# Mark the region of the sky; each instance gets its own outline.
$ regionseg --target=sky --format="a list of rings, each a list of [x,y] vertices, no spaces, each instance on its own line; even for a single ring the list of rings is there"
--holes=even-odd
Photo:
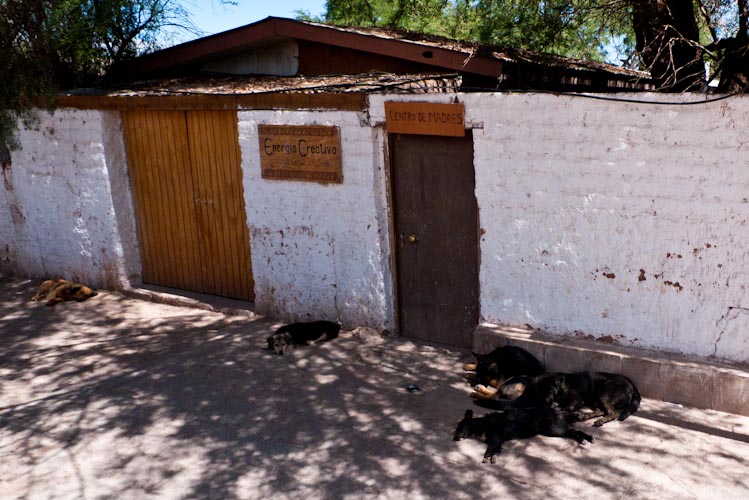
[[[237,5],[223,5],[217,0],[180,0],[181,5],[191,12],[193,22],[208,35],[228,30],[261,20],[269,16],[294,18],[296,10],[307,10],[313,15],[318,15],[324,12],[325,0],[236,0]]]

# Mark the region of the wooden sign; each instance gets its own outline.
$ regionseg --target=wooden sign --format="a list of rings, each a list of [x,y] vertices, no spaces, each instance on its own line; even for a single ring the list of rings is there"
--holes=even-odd
[[[296,180],[329,183],[342,183],[342,169],[340,135],[338,127],[310,125],[295,126],[281,125],[258,125],[262,178],[271,179]]]
[[[465,133],[464,108],[463,103],[449,104],[422,102],[407,102],[385,101],[386,131],[390,133],[447,136],[463,137]]]

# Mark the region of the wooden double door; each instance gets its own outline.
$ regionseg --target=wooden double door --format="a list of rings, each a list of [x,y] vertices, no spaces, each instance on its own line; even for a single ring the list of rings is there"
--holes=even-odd
[[[137,111],[123,111],[122,117],[137,224],[142,266],[143,281],[147,283],[253,301],[254,289],[251,265],[250,246],[242,184],[241,160],[238,142],[237,115],[234,111]]]
[[[458,138],[414,135],[391,135],[391,172],[396,242],[396,267],[399,328],[402,335],[440,343],[468,347],[472,347],[472,334],[478,322],[479,312],[478,258],[478,210],[475,195],[475,177],[473,165],[473,138],[467,131],[467,136]]]

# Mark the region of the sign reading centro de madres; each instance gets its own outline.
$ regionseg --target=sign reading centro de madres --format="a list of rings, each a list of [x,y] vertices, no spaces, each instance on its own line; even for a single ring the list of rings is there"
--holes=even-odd
[[[385,101],[386,131],[392,133],[464,137],[465,133],[464,105],[460,103],[452,104],[421,102],[407,102]]]
[[[299,126],[277,125],[258,125],[262,178],[273,179],[297,180],[332,183],[342,183],[342,169],[340,136],[338,127],[310,125]]]

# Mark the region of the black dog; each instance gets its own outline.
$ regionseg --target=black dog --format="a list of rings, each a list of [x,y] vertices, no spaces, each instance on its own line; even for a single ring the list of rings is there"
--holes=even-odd
[[[553,405],[564,411],[577,411],[584,407],[591,408],[591,412],[577,412],[579,422],[596,417],[602,417],[594,422],[594,426],[600,426],[615,419],[622,421],[638,410],[641,399],[640,394],[632,381],[622,375],[600,372],[578,372],[569,374],[561,373],[551,373],[541,374],[533,377],[523,376],[514,377],[499,387],[493,396],[477,391],[474,395],[477,399],[476,404],[487,407],[504,409],[530,406]]]
[[[276,354],[281,355],[289,353],[294,349],[296,345],[307,345],[336,338],[341,328],[339,324],[331,321],[317,321],[305,323],[294,323],[286,325],[277,329],[275,333],[267,338],[268,348],[273,350]]]
[[[525,375],[534,376],[545,372],[543,364],[527,351],[519,347],[509,345],[500,347],[485,355],[472,352],[478,363],[464,365],[464,369],[475,373],[467,374],[466,378],[472,379],[473,384],[480,384],[485,386],[498,387],[507,380],[518,375]]]
[[[495,456],[501,452],[501,447],[504,442],[515,439],[524,439],[539,435],[568,438],[584,445],[586,441],[593,443],[593,437],[581,431],[574,429],[572,424],[576,419],[576,415],[548,407],[529,407],[511,409],[500,413],[494,412],[481,417],[474,418],[472,410],[466,410],[464,418],[459,423],[452,439],[456,441],[469,437],[484,438],[488,446],[483,459],[484,463],[488,462],[495,463]]]

